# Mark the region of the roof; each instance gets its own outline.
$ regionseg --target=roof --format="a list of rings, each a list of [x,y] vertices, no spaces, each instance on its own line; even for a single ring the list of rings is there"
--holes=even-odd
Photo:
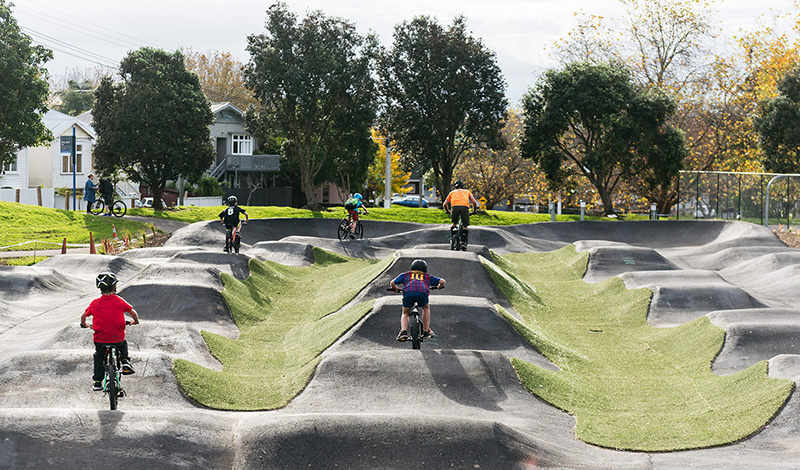
[[[212,103],[210,108],[212,112],[216,114],[218,112],[228,109],[232,110],[241,116],[243,115],[243,111],[238,108],[229,102],[218,102],[216,103]]]
[[[43,115],[42,121],[45,125],[53,134],[56,138],[64,133],[73,126],[76,126],[80,128],[89,135],[92,139],[96,139],[97,135],[90,122],[86,122],[78,117],[71,116],[52,109]]]

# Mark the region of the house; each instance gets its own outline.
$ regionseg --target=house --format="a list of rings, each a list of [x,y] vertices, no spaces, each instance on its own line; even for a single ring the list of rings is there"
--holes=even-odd
[[[236,195],[241,201],[250,200],[252,205],[291,205],[291,188],[275,188],[276,175],[280,168],[279,155],[254,155],[253,151],[257,148],[258,142],[246,129],[243,118],[243,112],[230,102],[212,103],[211,110],[214,114],[214,121],[210,128],[210,136],[216,152],[215,162],[209,172],[211,176],[226,183],[228,194]]]
[[[72,137],[73,131],[76,138],[75,187],[83,188],[88,174],[92,172],[92,147],[96,134],[90,122],[53,110],[44,114],[42,121],[55,138],[44,146],[21,148],[17,154],[15,161],[4,166],[0,182],[0,186],[3,190],[0,199],[7,201],[35,204],[40,203],[49,207],[54,207],[54,188],[73,188],[73,169],[70,155],[61,152],[61,137]]]

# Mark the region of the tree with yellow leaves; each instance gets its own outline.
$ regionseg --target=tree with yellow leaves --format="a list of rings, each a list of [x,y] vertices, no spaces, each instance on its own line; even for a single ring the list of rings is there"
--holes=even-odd
[[[251,91],[245,86],[243,72],[244,64],[234,58],[230,52],[220,51],[211,51],[207,53],[195,52],[190,47],[183,51],[185,56],[186,68],[199,76],[201,86],[209,101],[216,102],[229,102],[244,112],[251,105],[257,106],[258,102]]]
[[[378,149],[368,171],[367,188],[368,193],[383,197],[385,189],[385,170],[386,154],[385,137],[373,129],[372,132],[372,137],[378,144]],[[401,166],[399,153],[390,150],[391,166],[391,193],[405,193],[410,191],[410,187],[406,187],[412,174],[403,170]]]

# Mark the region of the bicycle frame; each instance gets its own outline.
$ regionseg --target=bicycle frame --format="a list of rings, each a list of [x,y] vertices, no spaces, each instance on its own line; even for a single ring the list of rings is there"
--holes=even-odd
[[[108,395],[110,404],[110,410],[117,410],[117,402],[119,397],[124,395],[124,391],[121,386],[121,378],[119,353],[115,345],[105,345],[104,364],[105,373],[102,384],[104,394]]]

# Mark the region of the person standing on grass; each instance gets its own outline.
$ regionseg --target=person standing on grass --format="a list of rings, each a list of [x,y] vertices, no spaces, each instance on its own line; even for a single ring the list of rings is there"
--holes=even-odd
[[[93,174],[89,174],[84,189],[84,199],[87,203],[87,213],[91,213],[92,207],[96,200],[96,196],[97,186],[93,181]]]
[[[110,210],[113,204],[113,197],[114,185],[109,177],[105,177],[100,180],[99,190],[105,203],[105,214],[102,216],[111,216]]]

